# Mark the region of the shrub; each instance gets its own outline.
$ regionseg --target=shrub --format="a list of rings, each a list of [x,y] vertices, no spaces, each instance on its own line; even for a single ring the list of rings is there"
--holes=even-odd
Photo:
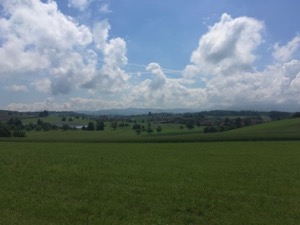
[[[0,137],[11,137],[11,132],[6,125],[5,125],[1,123],[0,124]]]

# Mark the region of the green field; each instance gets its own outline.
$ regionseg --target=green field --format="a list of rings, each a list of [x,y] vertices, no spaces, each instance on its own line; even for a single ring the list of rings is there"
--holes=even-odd
[[[170,224],[241,225],[262,224],[269,225],[298,225],[300,220],[300,142],[270,142],[231,142],[197,143],[71,143],[5,142],[0,142],[0,224],[50,224]]]
[[[180,131],[179,124],[162,124],[163,130],[161,133],[154,132],[150,135],[145,132],[140,135],[137,135],[134,130],[132,130],[131,126],[113,130],[107,123],[107,125],[104,131],[92,131],[72,130],[64,131],[60,130],[54,131],[33,131],[27,132],[27,138],[0,138],[0,141],[10,141],[14,142],[18,141],[27,142],[86,142],[96,142],[100,143],[108,142],[112,143],[121,142],[134,143],[138,142],[142,143],[149,142],[159,143],[160,142],[197,142],[220,141],[283,141],[300,140],[300,118],[295,119],[289,119],[263,123],[262,124],[245,127],[224,132],[212,133],[203,133],[203,127],[198,127],[192,130],[185,129]],[[158,125],[151,125],[154,127]]]
[[[253,224],[278,225],[298,225],[300,220],[300,119],[287,119],[218,133],[204,134],[201,126],[193,130],[180,130],[178,124],[163,124],[163,132],[137,135],[130,127],[119,128],[114,130],[107,124],[105,131],[60,130],[52,131],[29,131],[26,138],[0,138],[0,225],[15,224],[67,224],[162,224],[249,225]],[[55,119],[48,117],[50,121]]]

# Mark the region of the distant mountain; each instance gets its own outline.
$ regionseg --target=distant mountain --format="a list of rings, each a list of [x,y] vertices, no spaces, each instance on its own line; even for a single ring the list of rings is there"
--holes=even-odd
[[[127,108],[125,109],[107,109],[95,111],[78,111],[78,113],[82,113],[90,115],[137,115],[148,114],[149,112],[154,113],[180,113],[193,112],[197,112],[201,110],[193,109],[179,109],[181,108],[175,109],[167,109],[147,108]]]

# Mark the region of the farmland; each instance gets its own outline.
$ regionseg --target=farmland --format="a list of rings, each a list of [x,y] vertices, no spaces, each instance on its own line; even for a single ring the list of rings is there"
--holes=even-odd
[[[125,142],[129,143],[138,142],[142,143],[149,142],[190,142],[223,141],[279,141],[300,140],[300,118],[293,118],[295,119],[290,119],[267,122],[264,123],[223,132],[211,133],[203,133],[203,127],[197,127],[191,130],[187,129],[183,130],[179,129],[180,124],[162,124],[161,126],[163,131],[159,133],[157,132],[152,132],[151,134],[144,132],[139,135],[137,135],[131,126],[118,128],[115,130],[110,127],[108,122],[104,131],[94,131],[72,130],[65,131],[61,130],[41,131],[33,131],[27,132],[27,138],[0,138],[0,141],[4,141],[41,142]]]
[[[187,224],[230,225],[272,224],[299,225],[300,216],[300,153],[299,149],[300,131],[300,118],[278,120],[214,133],[205,133],[202,125],[196,126],[192,129],[180,128],[181,124],[148,122],[145,116],[129,122],[129,126],[120,126],[113,128],[110,121],[106,121],[104,130],[53,129],[47,130],[34,129],[26,132],[26,137],[0,137],[0,224],[79,224]],[[150,132],[144,131],[138,134],[132,128],[137,123],[144,124],[145,128],[161,126],[162,132]],[[90,118],[74,118],[66,124],[84,125],[94,120]],[[42,119],[47,123],[63,125],[61,117],[51,116]],[[25,118],[21,121],[26,125],[35,122],[37,118]]]
[[[298,224],[300,217],[300,195],[299,142],[270,142],[250,142],[172,143],[76,143],[0,142],[0,181],[0,224],[240,224]]]

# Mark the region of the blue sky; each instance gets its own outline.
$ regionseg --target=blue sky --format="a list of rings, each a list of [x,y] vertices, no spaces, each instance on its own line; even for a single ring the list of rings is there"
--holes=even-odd
[[[94,110],[112,108],[145,107],[162,108],[196,108],[200,110],[227,108],[295,111],[300,109],[300,13],[299,15],[300,2],[293,0],[244,0],[212,0],[186,1],[156,0],[152,1],[140,0],[67,0],[63,1],[9,0],[0,0],[0,108],[5,109],[25,111],[54,110]]]

